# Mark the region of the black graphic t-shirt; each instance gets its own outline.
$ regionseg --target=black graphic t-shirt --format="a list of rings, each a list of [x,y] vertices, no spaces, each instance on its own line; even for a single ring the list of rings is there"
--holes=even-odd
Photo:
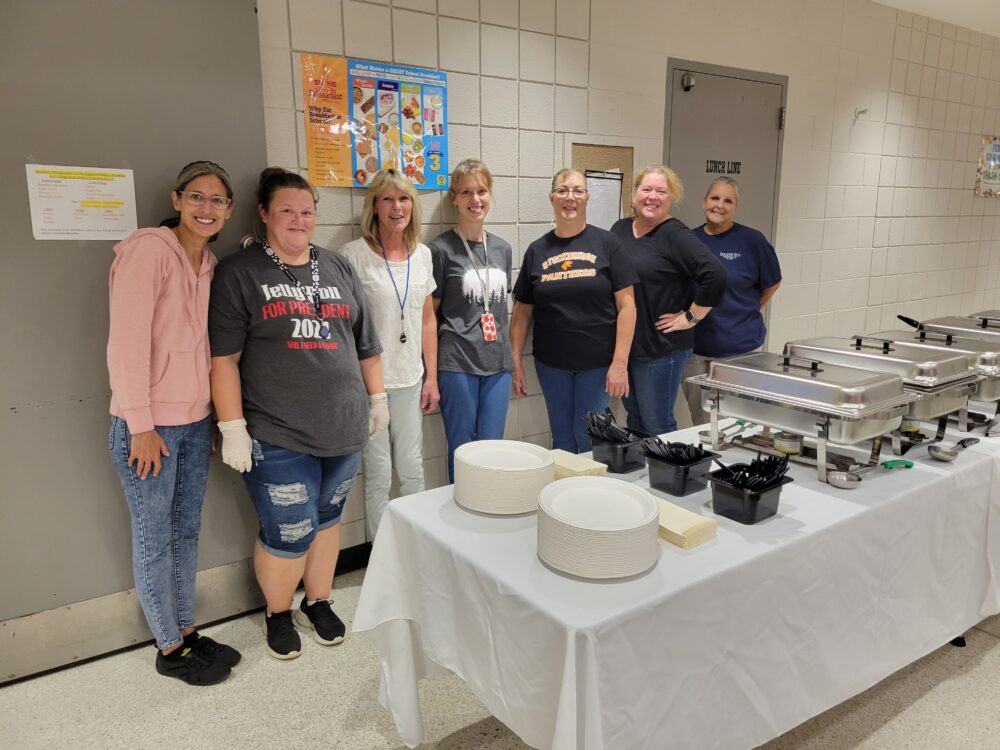
[[[569,370],[583,370],[609,366],[613,358],[618,314],[614,293],[637,283],[638,278],[618,239],[603,229],[589,225],[579,234],[569,238],[558,237],[553,229],[527,247],[513,293],[516,301],[533,305],[533,354],[546,366]]]
[[[660,315],[685,311],[692,303],[712,308],[722,302],[726,286],[726,268],[680,220],[671,218],[661,223],[640,238],[633,235],[633,218],[622,218],[612,226],[611,232],[622,241],[623,249],[642,280],[635,293],[637,318],[630,359],[639,362],[656,360],[694,346],[695,328],[663,334],[654,327]]]
[[[256,243],[225,258],[218,265],[213,282],[209,314],[209,331],[212,356],[226,356],[241,352],[240,367],[244,416],[251,436],[285,448],[317,456],[343,456],[361,450],[367,437],[368,394],[361,377],[359,362],[382,352],[362,289],[350,264],[333,252],[317,247],[321,309],[331,336],[322,339],[310,295],[302,293]],[[312,283],[309,262],[289,268],[308,293]]]

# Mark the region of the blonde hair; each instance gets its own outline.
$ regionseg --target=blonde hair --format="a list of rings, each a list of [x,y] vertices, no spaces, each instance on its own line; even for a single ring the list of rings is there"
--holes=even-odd
[[[379,248],[381,244],[379,236],[379,219],[375,207],[375,202],[392,189],[397,189],[407,194],[411,199],[411,218],[403,233],[404,241],[410,255],[414,252],[419,241],[421,230],[421,206],[418,193],[412,182],[400,171],[393,169],[386,169],[378,172],[371,180],[364,201],[361,219],[361,232],[364,239],[374,248]]]
[[[648,166],[639,171],[633,180],[632,193],[632,201],[634,206],[635,195],[644,178],[651,174],[657,174],[662,175],[666,178],[667,184],[667,188],[673,204],[679,204],[683,199],[684,191],[683,184],[679,176],[672,169],[667,166],[662,164]]]
[[[473,176],[479,177],[491,195],[493,191],[493,177],[491,172],[487,166],[482,161],[474,159],[466,159],[459,163],[453,170],[450,177],[450,183],[448,191],[449,198],[453,201],[457,198],[457,187],[466,177]]]

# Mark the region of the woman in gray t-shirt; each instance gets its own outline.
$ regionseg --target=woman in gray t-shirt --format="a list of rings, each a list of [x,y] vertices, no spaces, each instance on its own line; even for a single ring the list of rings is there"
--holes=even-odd
[[[507,296],[511,285],[512,251],[510,245],[500,237],[483,229],[492,201],[492,173],[482,161],[469,159],[458,164],[451,175],[449,196],[458,213],[458,226],[441,234],[430,243],[436,287],[433,297],[438,319],[438,380],[441,410],[448,444],[449,479],[454,482],[454,452],[460,446],[474,440],[503,438],[510,392],[513,363],[509,338]]]

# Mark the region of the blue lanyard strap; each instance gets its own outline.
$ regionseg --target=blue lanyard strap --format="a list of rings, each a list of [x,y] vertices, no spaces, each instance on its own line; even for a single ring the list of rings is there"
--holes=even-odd
[[[400,309],[400,319],[404,321],[405,313],[405,306],[409,291],[410,285],[411,255],[407,253],[407,273],[405,286],[403,295],[401,297],[391,269],[384,250],[380,245],[382,251],[382,255],[389,277],[394,289]]]

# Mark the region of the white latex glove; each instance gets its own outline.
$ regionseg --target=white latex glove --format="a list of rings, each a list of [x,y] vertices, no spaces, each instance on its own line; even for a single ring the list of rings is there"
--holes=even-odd
[[[387,398],[387,394],[383,392],[370,395],[369,426],[369,436],[373,436],[388,428],[390,418]]]
[[[222,449],[222,458],[224,463],[234,469],[241,472],[249,472],[252,467],[252,440],[246,428],[246,419],[240,419],[217,423],[223,438]]]

